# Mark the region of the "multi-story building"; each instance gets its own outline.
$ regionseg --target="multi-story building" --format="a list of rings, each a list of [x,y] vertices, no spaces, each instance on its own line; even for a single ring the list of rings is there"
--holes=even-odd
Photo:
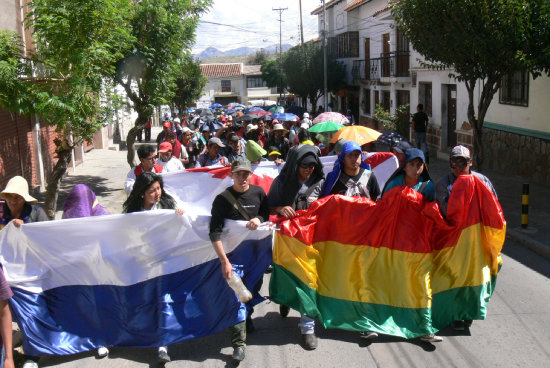
[[[439,157],[446,157],[451,148],[457,144],[473,147],[473,134],[467,117],[468,95],[464,84],[452,77],[453,69],[437,70],[423,67],[423,57],[411,47],[405,35],[400,32],[391,13],[391,6],[387,0],[333,0],[325,2],[328,52],[346,65],[348,71],[346,88],[332,96],[333,110],[341,111],[350,108],[358,123],[379,128],[373,117],[377,103],[394,114],[398,106],[410,104],[410,113],[416,112],[416,106],[421,102],[430,119],[427,138],[431,150],[436,151]],[[495,95],[485,118],[483,134],[485,167],[532,177],[538,181],[550,183],[550,125],[548,121],[550,94],[550,78],[545,75],[534,79],[526,73],[518,71],[504,80],[499,92]],[[319,33],[323,35],[323,7],[318,7],[311,13],[319,16]]]
[[[223,105],[233,102],[241,103],[246,105],[250,101],[276,101],[278,96],[276,88],[270,88],[262,78],[261,74],[260,65],[245,65],[242,63],[221,63],[219,64],[201,64],[200,67],[203,75],[208,78],[208,82],[204,89],[203,94],[197,103],[197,107],[208,107],[215,103],[219,103]]]

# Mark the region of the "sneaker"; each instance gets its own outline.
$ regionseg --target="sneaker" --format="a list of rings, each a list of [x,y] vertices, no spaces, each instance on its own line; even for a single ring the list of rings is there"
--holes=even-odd
[[[369,339],[378,337],[378,334],[376,332],[370,331],[363,331],[359,333],[361,338],[365,339]]]
[[[466,327],[470,328],[472,326],[473,322],[473,320],[464,320],[464,323]]]
[[[425,342],[439,342],[443,341],[443,338],[434,334],[429,334],[427,335],[421,336],[420,339],[421,340]]]
[[[451,323],[451,326],[453,330],[458,331],[463,331],[465,329],[465,325],[463,321],[461,320],[457,321],[455,321]]]
[[[286,317],[288,316],[290,309],[288,306],[284,305],[281,304],[279,308],[280,313],[281,317],[285,318]]]
[[[245,358],[245,348],[240,346],[235,348],[234,349],[232,356],[232,359],[237,362],[240,362],[244,360]]]
[[[272,273],[273,269],[273,266],[271,265],[270,264],[264,273],[267,274],[268,274]]]
[[[314,350],[317,348],[318,344],[317,338],[315,334],[311,333],[312,334],[302,334],[302,336],[303,344],[306,350]]]
[[[106,357],[109,353],[109,349],[106,347],[101,347],[97,349],[97,356],[100,358]]]
[[[168,354],[167,350],[163,349],[159,349],[158,352],[158,362],[161,363],[167,363],[171,361],[171,359],[169,355]]]
[[[39,367],[38,363],[32,360],[28,359],[24,362],[22,368],[39,368]]]

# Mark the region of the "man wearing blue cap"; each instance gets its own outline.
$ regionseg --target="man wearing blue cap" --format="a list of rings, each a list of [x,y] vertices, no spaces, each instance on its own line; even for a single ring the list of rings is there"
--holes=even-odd
[[[349,196],[358,196],[376,200],[380,194],[380,189],[375,175],[370,169],[370,165],[365,163],[365,158],[358,143],[349,141],[344,144],[336,162],[335,162],[333,171],[327,175],[327,178],[321,192],[320,198],[333,194],[339,194]]]

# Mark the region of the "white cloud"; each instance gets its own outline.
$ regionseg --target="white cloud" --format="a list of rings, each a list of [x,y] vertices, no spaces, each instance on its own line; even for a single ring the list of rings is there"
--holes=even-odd
[[[200,19],[204,21],[233,25],[238,28],[217,25],[201,22],[196,32],[196,42],[192,52],[197,53],[209,47],[214,47],[221,50],[227,50],[240,47],[266,47],[279,43],[279,12],[271,10],[275,8],[289,8],[283,12],[282,35],[283,43],[295,45],[300,42],[299,26],[300,18],[298,0],[215,0],[209,12]],[[305,41],[317,37],[317,16],[310,15],[311,11],[320,5],[320,0],[302,0],[302,12]]]

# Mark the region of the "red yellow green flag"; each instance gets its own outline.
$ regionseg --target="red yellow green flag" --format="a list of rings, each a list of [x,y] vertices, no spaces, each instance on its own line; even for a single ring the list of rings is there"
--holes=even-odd
[[[500,251],[504,242],[506,225],[500,205],[492,192],[475,176],[460,176],[456,181],[448,205],[447,221],[442,217],[435,202],[426,202],[421,194],[405,186],[393,188],[377,203],[358,197],[330,196],[316,202],[296,218],[282,222],[276,235],[273,253],[274,267],[270,287],[271,298],[309,316],[319,318],[325,327],[362,331],[368,330],[390,335],[412,338],[435,332],[455,320],[485,318],[487,305],[494,289],[497,274],[501,264]]]

